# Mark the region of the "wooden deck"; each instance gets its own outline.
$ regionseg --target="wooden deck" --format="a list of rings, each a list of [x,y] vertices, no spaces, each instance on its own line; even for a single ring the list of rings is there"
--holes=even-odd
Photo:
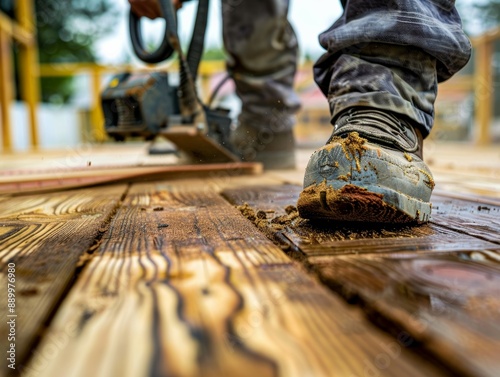
[[[15,318],[15,372],[8,368],[9,360],[1,363],[0,376],[100,377],[183,376],[498,376],[500,363],[500,165],[490,158],[498,152],[492,150],[486,163],[476,168],[473,161],[458,154],[450,163],[436,155],[433,164],[437,183],[431,224],[415,227],[357,227],[326,223],[316,224],[298,218],[293,209],[300,189],[301,171],[243,175],[222,169],[208,176],[177,179],[155,175],[152,182],[128,182],[31,194],[4,194],[0,196],[0,266],[3,324],[0,328],[0,343],[5,356],[10,346],[8,321]],[[15,309],[7,312],[9,267],[15,276]]]

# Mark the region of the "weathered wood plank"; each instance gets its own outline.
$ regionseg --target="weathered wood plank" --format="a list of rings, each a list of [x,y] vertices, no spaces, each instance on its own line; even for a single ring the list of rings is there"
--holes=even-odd
[[[466,200],[447,197],[443,195],[437,195],[433,197],[434,203],[432,217],[434,222],[440,225],[486,240],[500,244],[500,203],[495,206],[496,200],[478,199],[474,200]]]
[[[15,264],[15,283],[16,306],[14,316],[16,324],[16,360],[19,364],[28,354],[30,347],[42,330],[43,326],[74,276],[80,256],[90,248],[98,235],[105,230],[106,224],[126,189],[125,185],[111,187],[72,191],[41,196],[28,196],[11,198],[0,202],[0,279],[2,287],[0,291],[0,302],[7,311],[7,267],[10,262]],[[5,320],[0,327],[0,342],[2,350],[7,350],[7,337],[8,329]],[[6,372],[6,364],[3,362],[0,375]]]
[[[360,224],[344,226],[333,223],[313,223],[294,217],[292,212],[275,223],[268,218],[286,215],[286,207],[295,203],[301,187],[291,186],[254,187],[250,190],[234,189],[224,191],[224,196],[236,204],[248,203],[252,207],[256,225],[270,236],[302,255],[304,261],[322,281],[350,300],[360,298],[365,309],[377,320],[408,333],[443,361],[461,373],[477,376],[495,376],[500,368],[497,355],[500,348],[500,248],[498,241],[499,207],[465,200],[452,199],[441,196],[434,197],[433,223],[427,226],[411,227],[377,227]],[[273,224],[282,224],[281,229]]]
[[[407,349],[399,342],[367,322],[358,309],[349,306],[313,279],[264,236],[232,206],[213,191],[203,188],[203,181],[192,181],[190,190],[173,182],[155,185],[134,185],[116,214],[98,249],[58,312],[34,359],[26,370],[26,376],[107,376],[306,376],[359,376],[363,375],[406,376],[435,376],[445,372]]]
[[[481,203],[484,205],[500,206],[500,198],[494,196],[482,195],[475,193],[463,193],[451,190],[444,190],[440,187],[434,189],[433,193],[433,197],[441,197],[449,199],[461,200],[469,202],[477,203]]]
[[[460,169],[460,172],[454,172],[433,168],[431,165],[431,171],[433,172],[436,183],[438,189],[436,193],[440,191],[457,194],[465,196],[481,196],[493,199],[498,202],[500,198],[500,180],[498,177],[497,173],[490,172],[490,174],[472,175],[464,173],[464,169]],[[468,155],[471,155],[468,150]]]
[[[351,299],[355,296],[361,299],[366,308],[373,311],[409,333],[415,339],[424,343],[427,348],[463,373],[473,376],[498,376],[500,365],[498,354],[500,347],[500,248],[494,250],[453,252],[448,254],[425,253],[425,255],[412,253],[396,253],[381,255],[345,256],[312,258],[311,262],[322,280],[347,297]]]
[[[298,218],[288,221],[283,228],[273,226],[273,218],[286,215],[285,208],[296,203],[301,187],[294,185],[278,185],[272,186],[253,187],[249,189],[234,188],[223,191],[223,195],[236,206],[246,203],[256,211],[265,211],[268,223],[261,223],[261,227],[270,237],[288,247],[299,251],[308,257],[326,255],[333,255],[412,251],[423,251],[448,252],[454,250],[481,250],[498,246],[495,242],[498,237],[498,228],[495,224],[500,222],[495,214],[499,209],[488,205],[489,210],[478,210],[478,203],[454,202],[446,198],[439,198],[434,202],[437,209],[433,213],[433,221],[430,225],[416,226],[397,226],[356,224],[343,225],[338,223],[320,222],[312,222]],[[473,237],[480,234],[484,240]],[[458,214],[462,214],[462,219],[468,219],[462,222]],[[478,225],[472,226],[472,221]]]
[[[245,174],[262,174],[262,164],[256,163],[232,162],[234,163],[220,163],[189,165],[145,166],[89,167],[62,167],[47,169],[20,171],[12,170],[0,171],[0,194],[37,193],[117,182],[132,182],[184,177],[198,177],[202,176],[211,177],[219,173],[234,176]]]

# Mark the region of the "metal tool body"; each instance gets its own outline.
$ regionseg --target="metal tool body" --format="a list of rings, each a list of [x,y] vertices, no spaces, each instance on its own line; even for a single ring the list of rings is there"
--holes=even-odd
[[[231,120],[228,115],[229,111],[221,108],[212,109],[202,103],[197,93],[195,82],[197,72],[203,49],[208,10],[208,0],[199,0],[196,22],[187,56],[183,53],[178,37],[175,13],[171,0],[160,0],[161,9],[166,22],[165,35],[160,47],[152,53],[147,52],[143,46],[139,17],[130,12],[130,33],[133,47],[136,54],[140,59],[148,63],[158,63],[168,58],[176,51],[179,61],[180,73],[178,86],[171,85],[168,72],[138,73],[125,73],[114,76],[102,94],[102,104],[105,121],[105,131],[118,141],[131,136],[139,136],[151,140],[160,135],[164,136],[195,161],[200,162],[218,162],[239,160],[231,151],[229,140]]]

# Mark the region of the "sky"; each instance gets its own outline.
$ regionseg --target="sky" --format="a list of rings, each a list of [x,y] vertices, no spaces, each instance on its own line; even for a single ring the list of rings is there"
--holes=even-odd
[[[306,52],[315,57],[319,56],[323,51],[318,41],[318,34],[328,28],[342,13],[340,2],[333,0],[291,0],[289,18],[297,34],[301,51]],[[128,34],[128,2],[124,0],[115,2],[120,12],[119,21],[114,32],[107,37],[102,39],[97,45],[96,50],[101,63],[122,63],[127,55],[132,55]],[[220,0],[211,0],[206,40],[206,46],[222,46]],[[187,2],[179,12],[179,33],[183,41],[188,41],[196,13],[197,2]],[[147,21],[144,26],[145,40],[157,39],[161,36],[163,27],[160,20]]]

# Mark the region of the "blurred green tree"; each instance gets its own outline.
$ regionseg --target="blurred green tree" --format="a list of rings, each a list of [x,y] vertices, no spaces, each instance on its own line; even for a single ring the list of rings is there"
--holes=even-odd
[[[111,32],[116,20],[116,12],[113,6],[114,1],[110,0],[35,0],[40,63],[96,62],[96,56],[93,46],[98,39]],[[41,82],[43,100],[47,102],[66,102],[71,96],[74,90],[72,78],[43,78]]]
[[[13,0],[0,0],[0,11],[2,11],[8,15],[12,17],[13,17],[14,10],[13,9]]]
[[[110,32],[115,24],[117,14],[113,4],[114,0],[34,0],[40,63],[61,63],[84,62],[96,62],[96,56],[93,46],[96,41]],[[54,102],[59,103],[66,102],[71,96],[74,90],[72,77],[51,77],[41,79],[42,101],[47,102]],[[0,0],[0,8],[10,16],[14,17],[14,6],[15,0]]]
[[[457,0],[456,5],[462,19],[464,29],[468,34],[475,35],[479,34],[500,24],[500,0],[485,0],[481,1],[471,0]]]
[[[485,29],[488,29],[496,26],[500,24],[500,0],[490,0],[483,3],[474,4],[474,8],[475,7],[479,13],[481,21]]]
[[[207,47],[206,47],[203,53],[202,58],[204,60],[210,61],[211,60],[225,60],[226,58],[226,54],[223,48],[221,47],[213,46],[209,46]]]

